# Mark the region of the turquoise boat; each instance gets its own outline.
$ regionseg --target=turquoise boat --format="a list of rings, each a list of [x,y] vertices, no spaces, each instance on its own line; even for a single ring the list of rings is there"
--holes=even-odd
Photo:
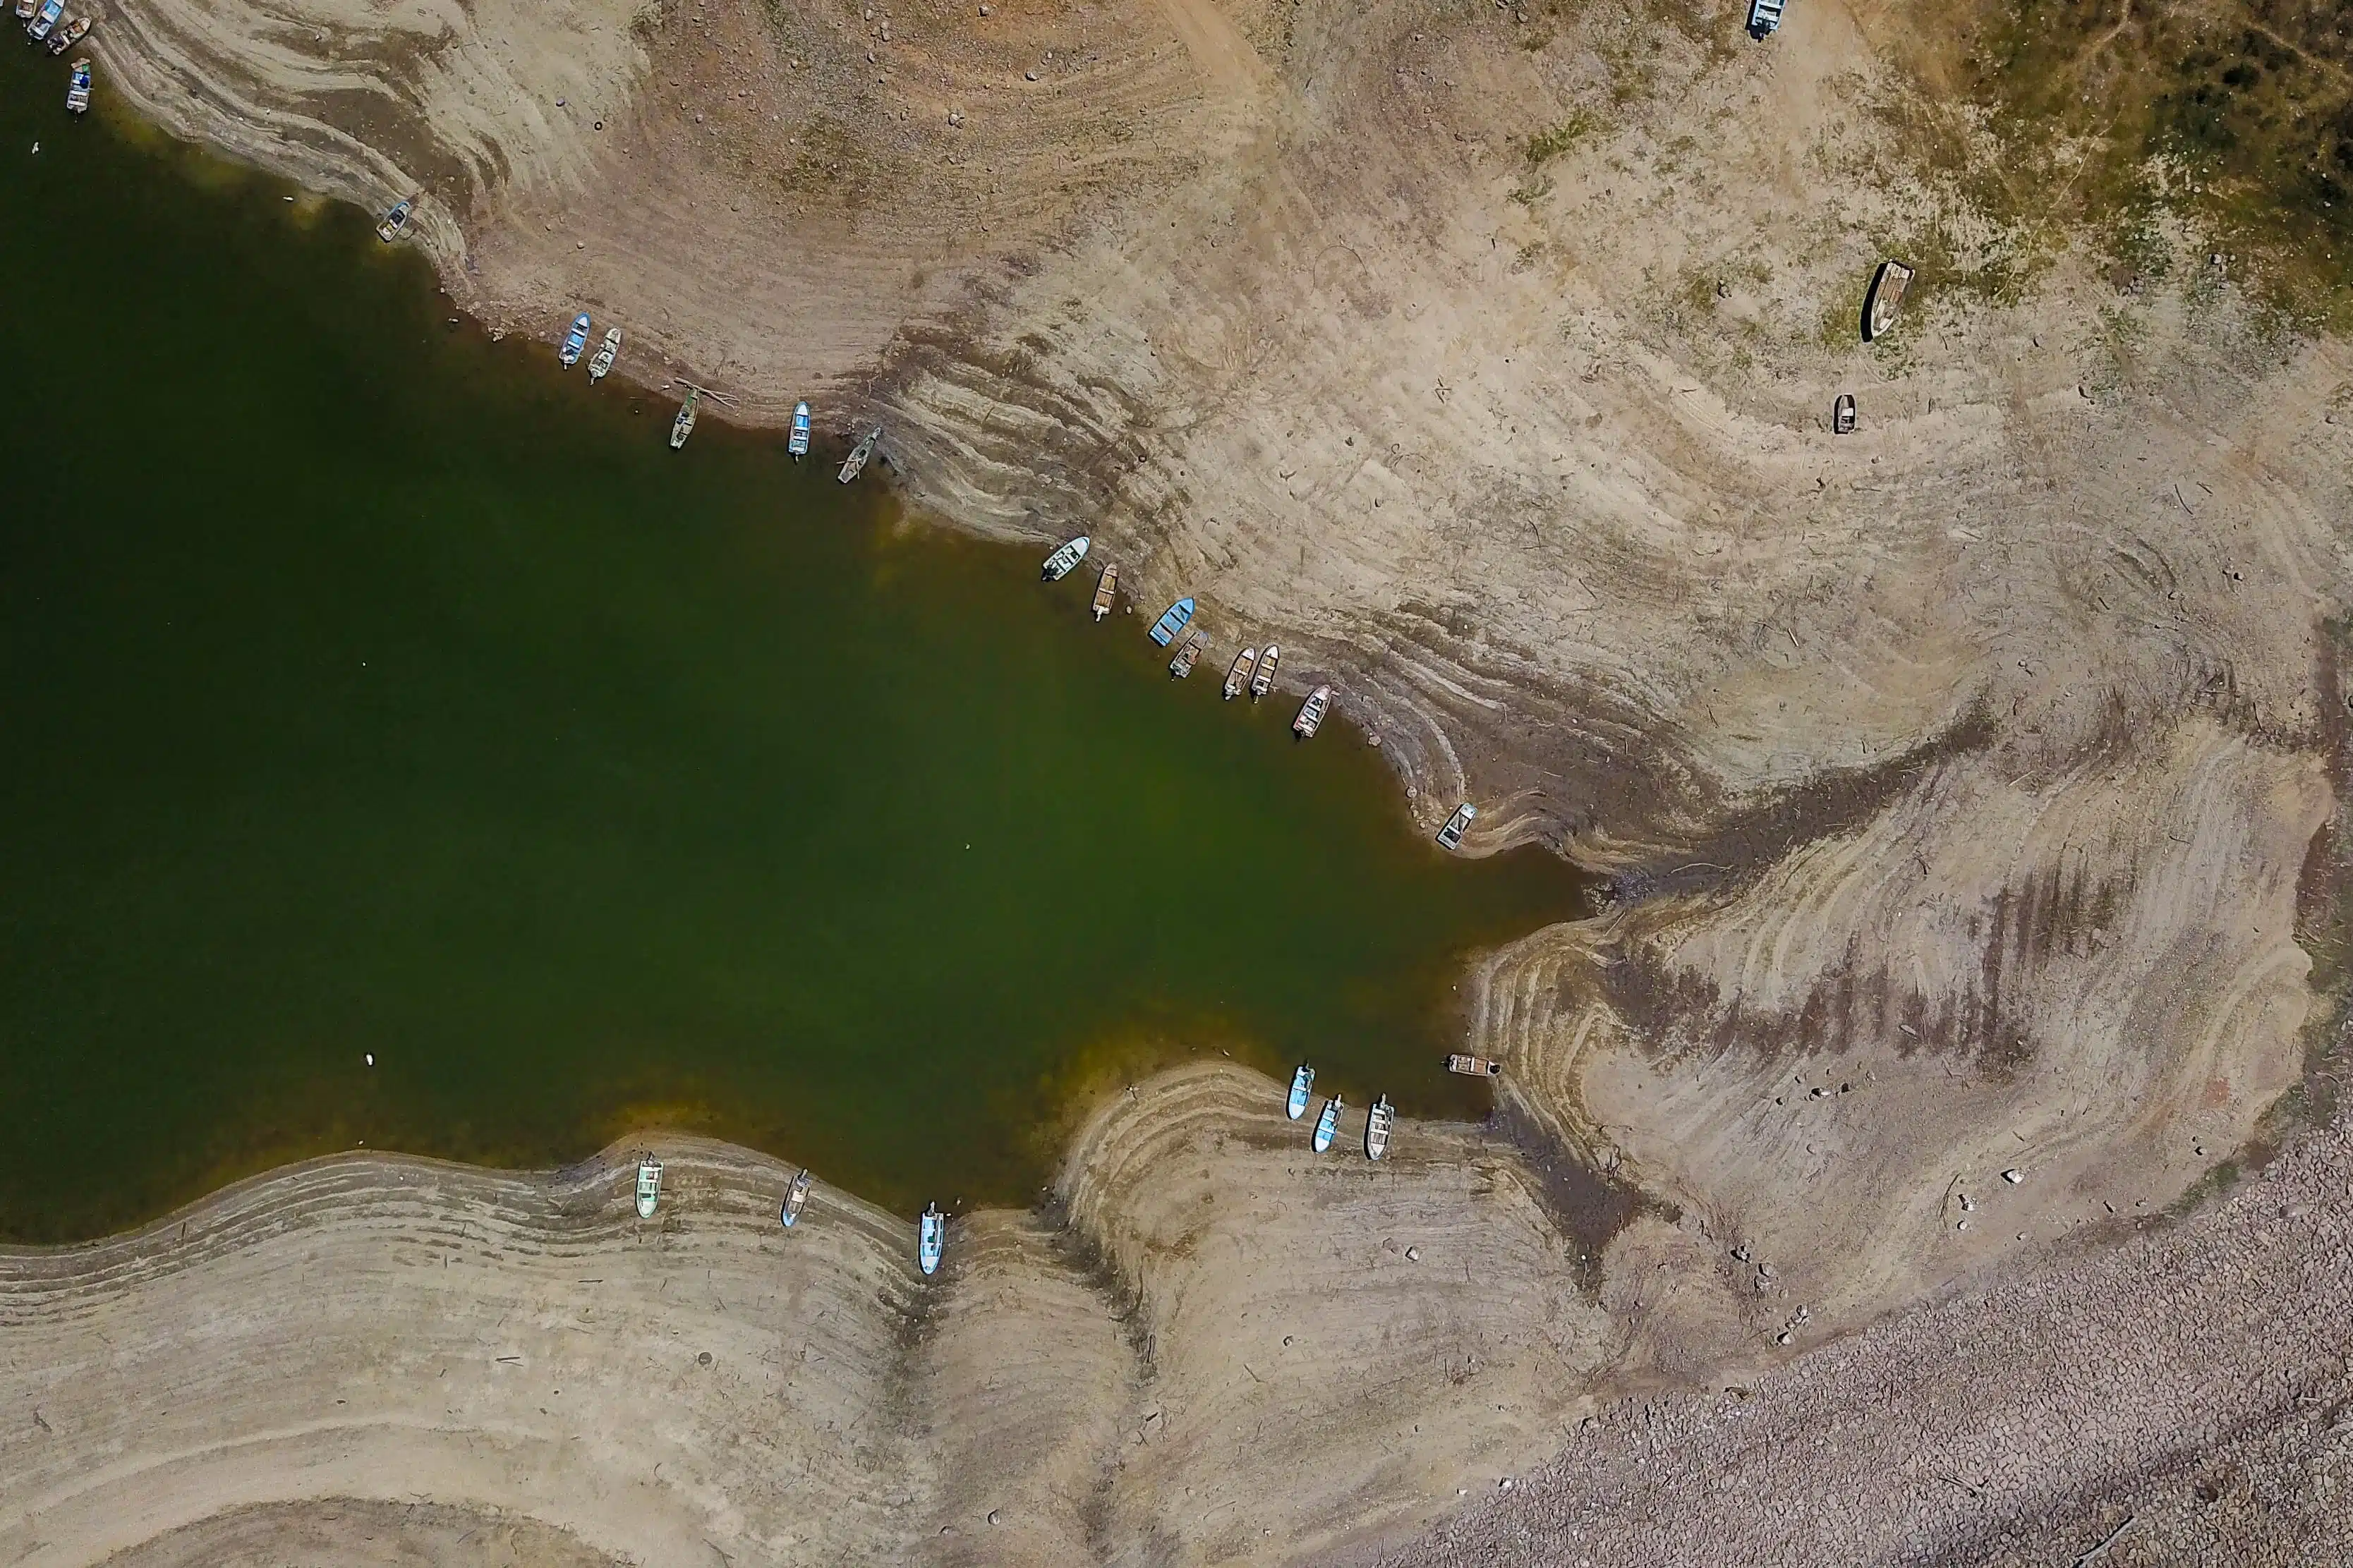
[[[576,363],[586,346],[591,328],[591,318],[586,311],[575,316],[559,351],[559,361],[567,369]]]
[[[37,42],[46,40],[62,15],[63,0],[45,0],[36,17],[27,26],[28,35]]]
[[[1319,1153],[1327,1152],[1334,1140],[1342,1106],[1341,1097],[1335,1094],[1327,1100],[1315,1126],[1312,1141],[1314,1151]]]
[[[1295,1069],[1289,1092],[1286,1110],[1288,1118],[1295,1121],[1303,1117],[1308,1106],[1314,1079],[1314,1070],[1310,1064],[1303,1063]]]
[[[806,1206],[813,1184],[812,1173],[804,1167],[797,1174],[780,1205],[780,1222],[786,1229],[794,1226]]]
[[[808,405],[803,401],[797,403],[792,418],[791,431],[788,440],[788,452],[797,460],[806,455],[809,449],[811,435],[811,417]]]
[[[923,1273],[928,1276],[935,1272],[942,1259],[944,1237],[944,1216],[934,1203],[927,1206],[921,1217],[919,1237],[919,1263]]]
[[[1156,621],[1150,633],[1151,638],[1156,645],[1166,647],[1187,626],[1194,615],[1195,602],[1189,595],[1176,602]]]

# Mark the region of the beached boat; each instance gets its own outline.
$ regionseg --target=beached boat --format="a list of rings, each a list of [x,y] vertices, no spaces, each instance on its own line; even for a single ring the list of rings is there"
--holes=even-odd
[[[1870,288],[1865,306],[1864,334],[1866,341],[1875,341],[1892,327],[1897,310],[1915,274],[1913,269],[1893,259],[1882,261]]]
[[[642,1157],[638,1167],[636,1189],[636,1209],[640,1219],[652,1217],[657,1208],[663,1169],[662,1163],[649,1152]]]
[[[1315,1074],[1312,1065],[1302,1063],[1295,1070],[1289,1092],[1286,1108],[1288,1119],[1295,1121],[1303,1117],[1309,1104]]]
[[[47,38],[62,16],[63,0],[44,0],[34,18],[27,26],[28,34],[37,43]]]
[[[1833,416],[1834,433],[1840,435],[1852,433],[1856,426],[1857,419],[1855,400],[1852,394],[1841,393],[1834,399]]]
[[[607,330],[600,345],[590,360],[588,366],[588,377],[592,384],[601,380],[612,368],[621,346],[623,336],[622,330],[617,326]]]
[[[696,422],[700,394],[698,389],[690,387],[685,399],[674,418],[670,439],[670,447],[674,450],[681,448],[691,433]]]
[[[919,1263],[923,1273],[928,1276],[935,1272],[942,1259],[944,1241],[944,1216],[934,1203],[927,1206],[921,1217],[919,1236]]]
[[[858,477],[873,453],[882,431],[878,425],[852,449],[838,474],[839,483],[848,484]]]
[[[786,1228],[793,1227],[805,1208],[813,1183],[811,1172],[806,1167],[799,1171],[789,1186],[780,1207],[780,1222]]]
[[[1335,1094],[1327,1100],[1315,1125],[1312,1139],[1314,1152],[1320,1153],[1328,1151],[1334,1140],[1342,1106],[1341,1097]]]
[[[1230,667],[1223,687],[1223,698],[1229,701],[1245,689],[1257,663],[1260,651],[1254,647],[1246,647],[1239,653]]]
[[[809,449],[811,435],[811,417],[809,406],[804,400],[796,403],[788,442],[788,453],[797,460],[805,456]]]
[[[76,16],[67,21],[48,40],[47,50],[53,56],[61,55],[87,36],[92,25],[92,19],[86,16]]]
[[[1327,712],[1334,694],[1329,685],[1318,685],[1308,696],[1294,720],[1293,727],[1295,736],[1302,741],[1314,736]]]
[[[1191,597],[1184,597],[1173,604],[1155,622],[1149,634],[1152,640],[1158,646],[1166,647],[1187,626],[1194,615],[1195,602]]]
[[[1459,848],[1465,832],[1476,815],[1475,807],[1467,803],[1459,805],[1437,835],[1437,841],[1440,846],[1451,850]]]
[[[413,211],[413,202],[405,198],[396,202],[375,229],[381,241],[390,243],[397,239],[406,230]]]
[[[86,57],[74,61],[70,69],[66,105],[69,111],[77,115],[86,112],[90,103],[92,74],[91,63]]]
[[[1119,573],[1119,567],[1114,563],[1103,566],[1093,598],[1092,616],[1097,622],[1105,617],[1114,606]]]
[[[1250,689],[1253,701],[1264,697],[1271,689],[1281,652],[1279,646],[1269,644],[1261,656],[1256,672],[1250,682]]]
[[[1071,571],[1084,559],[1091,543],[1090,536],[1082,535],[1062,543],[1044,559],[1041,575],[1045,582],[1059,582]]]
[[[1382,1159],[1387,1152],[1394,1124],[1395,1115],[1393,1108],[1385,1095],[1377,1099],[1369,1112],[1365,1137],[1365,1152],[1369,1159],[1377,1161]]]
[[[586,347],[592,324],[590,315],[584,311],[575,316],[559,349],[559,361],[566,370],[576,363]]]
[[[1450,1072],[1465,1076],[1496,1078],[1501,1076],[1504,1070],[1502,1062],[1469,1054],[1457,1053],[1448,1055],[1446,1065]]]
[[[1175,679],[1186,679],[1190,675],[1208,639],[1206,632],[1198,626],[1189,631],[1169,663],[1169,672]]]
[[[21,21],[28,22],[35,16],[41,0],[16,0],[15,8],[15,16]]]

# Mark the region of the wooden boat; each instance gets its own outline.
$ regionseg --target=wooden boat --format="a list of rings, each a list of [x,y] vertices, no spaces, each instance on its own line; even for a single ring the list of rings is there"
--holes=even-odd
[[[1289,1119],[1295,1121],[1303,1117],[1309,1104],[1315,1074],[1312,1065],[1303,1063],[1295,1069],[1288,1095],[1286,1112]]]
[[[1158,646],[1166,647],[1186,627],[1194,614],[1195,601],[1189,596],[1178,600],[1164,612],[1150,630],[1150,638]]]
[[[1188,678],[1208,640],[1207,633],[1198,626],[1189,631],[1169,665],[1170,673],[1175,679]]]
[[[691,387],[684,401],[674,418],[670,438],[670,447],[674,450],[681,448],[693,430],[696,422],[700,393],[699,389]]]
[[[858,477],[872,455],[882,431],[878,425],[852,449],[838,474],[839,483],[848,484]]]
[[[1044,560],[1041,575],[1045,582],[1058,582],[1070,574],[1086,555],[1091,542],[1090,536],[1081,535],[1061,544]]]
[[[806,1206],[813,1183],[812,1173],[804,1167],[799,1171],[789,1186],[780,1207],[780,1221],[784,1226],[789,1228],[795,1226]]]
[[[614,326],[607,331],[601,344],[590,360],[588,367],[588,377],[592,384],[601,380],[612,368],[621,346],[623,337],[622,329]]]
[[[1333,694],[1331,686],[1319,684],[1309,695],[1295,719],[1293,727],[1295,736],[1302,741],[1314,737],[1328,710]]]
[[[1913,269],[1892,258],[1881,263],[1868,292],[1865,308],[1864,336],[1866,341],[1875,341],[1892,327],[1897,310],[1915,274]]]
[[[40,0],[16,0],[15,8],[15,15],[20,21],[30,22],[38,9]]]
[[[1224,681],[1222,696],[1225,700],[1229,700],[1245,690],[1257,662],[1259,650],[1254,647],[1246,647],[1237,655]]]
[[[1446,1067],[1450,1072],[1465,1076],[1490,1078],[1500,1078],[1504,1070],[1502,1062],[1469,1054],[1457,1053],[1447,1056]]]
[[[662,1163],[649,1152],[641,1157],[638,1169],[636,1189],[636,1210],[641,1219],[653,1217],[658,1204],[663,1170]]]
[[[1459,805],[1437,836],[1437,841],[1440,846],[1451,850],[1459,848],[1465,832],[1476,815],[1475,807],[1467,803]]]
[[[376,229],[380,240],[389,244],[397,239],[406,230],[413,211],[413,203],[407,199],[401,199],[390,209]]]
[[[66,105],[70,112],[79,115],[87,111],[90,101],[92,75],[91,63],[86,57],[74,61],[70,69]]]
[[[1369,1159],[1377,1161],[1384,1157],[1389,1142],[1395,1118],[1393,1108],[1385,1095],[1377,1099],[1369,1112],[1365,1137],[1365,1151]]]
[[[1312,1146],[1314,1152],[1320,1153],[1328,1151],[1334,1140],[1342,1106],[1341,1097],[1335,1094],[1327,1100],[1315,1125],[1312,1139]]]
[[[62,15],[63,0],[44,0],[34,18],[27,26],[28,34],[37,43],[47,39]]]
[[[61,55],[87,36],[92,25],[92,19],[86,16],[77,16],[69,20],[48,40],[47,50],[53,56]]]
[[[585,311],[575,316],[559,349],[559,362],[567,370],[577,363],[586,346],[592,325],[590,316]]]
[[[1105,617],[1114,606],[1119,572],[1118,564],[1113,563],[1104,566],[1099,578],[1092,603],[1092,616],[1097,622]]]
[[[796,403],[788,442],[788,452],[796,461],[806,455],[809,449],[811,435],[811,418],[809,407],[805,400]]]
[[[1249,684],[1253,701],[1264,697],[1271,689],[1281,651],[1279,646],[1271,644],[1261,653],[1256,672]]]
[[[1852,433],[1857,423],[1855,400],[1852,395],[1841,393],[1834,399],[1833,420],[1834,433],[1840,435]]]
[[[919,1234],[919,1264],[923,1273],[928,1276],[935,1272],[944,1255],[944,1216],[934,1203],[927,1206],[921,1217]]]

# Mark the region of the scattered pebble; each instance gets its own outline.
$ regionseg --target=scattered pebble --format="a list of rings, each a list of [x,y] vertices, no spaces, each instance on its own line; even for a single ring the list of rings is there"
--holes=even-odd
[[[1000,1521],[1000,1510],[991,1509],[987,1515],[987,1522],[993,1526],[997,1525]]]
[[[1408,1262],[1419,1262],[1420,1255],[1418,1246],[1409,1246],[1406,1250],[1406,1256]]]
[[[366,1053],[363,1056],[365,1066],[372,1068],[375,1064],[375,1059],[372,1053]]]
[[[2002,1178],[2005,1182],[2014,1185],[2022,1182],[2023,1176],[2021,1170],[2013,1168],[2006,1170],[2001,1173]]]
[[[1039,74],[1034,70],[1025,72],[1025,79],[1033,83],[1039,80]]]
[[[696,1360],[699,1365],[707,1367],[712,1364],[713,1361],[712,1353],[707,1351],[703,1351],[697,1355]]]

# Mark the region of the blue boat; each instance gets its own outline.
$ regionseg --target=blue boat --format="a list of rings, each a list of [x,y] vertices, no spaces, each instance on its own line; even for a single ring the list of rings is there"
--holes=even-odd
[[[1156,621],[1150,633],[1152,640],[1157,645],[1166,647],[1187,626],[1194,615],[1195,602],[1189,595],[1176,602]]]
[[[1287,1102],[1287,1117],[1295,1121],[1303,1117],[1308,1106],[1314,1077],[1314,1069],[1308,1064],[1303,1063],[1294,1070]]]
[[[804,1167],[798,1173],[789,1187],[780,1207],[780,1219],[782,1226],[787,1228],[794,1226],[806,1206],[813,1183],[812,1172]]]
[[[806,455],[809,448],[811,435],[811,417],[808,405],[804,401],[797,403],[793,415],[788,446],[789,454],[797,460]]]
[[[934,1203],[927,1206],[921,1216],[919,1238],[919,1263],[923,1273],[928,1276],[935,1272],[940,1264],[944,1249],[944,1216]]]
[[[1341,1098],[1335,1094],[1327,1100],[1315,1126],[1312,1142],[1314,1152],[1320,1153],[1328,1151],[1334,1140],[1342,1106]]]
[[[575,317],[559,352],[560,363],[567,369],[576,363],[586,347],[591,328],[591,317],[585,311]]]
[[[62,16],[63,0],[45,0],[34,20],[27,25],[27,30],[32,39],[38,42],[46,39]]]

